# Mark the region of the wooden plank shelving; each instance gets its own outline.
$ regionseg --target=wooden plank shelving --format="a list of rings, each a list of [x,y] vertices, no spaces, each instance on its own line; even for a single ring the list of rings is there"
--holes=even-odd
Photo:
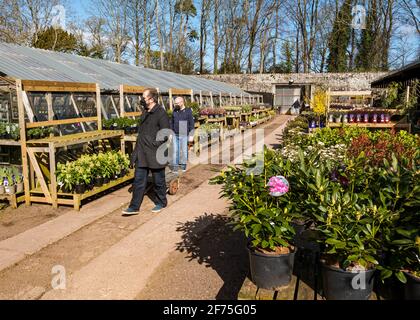
[[[71,193],[67,193],[59,191],[57,193],[57,203],[67,205],[73,205],[75,210],[79,210],[82,202],[84,200],[107,190],[122,184],[134,178],[134,170],[130,170],[126,176],[115,179],[104,185],[100,187],[95,187],[91,190],[87,191],[82,194]],[[32,200],[41,202],[45,202],[43,198],[39,196],[43,194],[43,191],[39,188],[35,188],[37,189],[31,190],[31,196]]]

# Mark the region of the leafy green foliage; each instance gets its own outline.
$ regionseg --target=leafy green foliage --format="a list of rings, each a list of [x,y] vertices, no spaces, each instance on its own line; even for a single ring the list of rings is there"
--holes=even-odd
[[[75,185],[91,183],[93,179],[101,177],[102,178],[112,178],[118,175],[123,171],[129,169],[129,160],[128,156],[120,152],[113,151],[105,153],[101,153],[92,155],[84,155],[75,161],[63,163],[58,163],[56,173],[59,186],[64,187],[68,190],[74,190]]]
[[[230,212],[235,229],[239,229],[243,231],[254,247],[269,250],[273,250],[278,246],[289,247],[295,233],[290,221],[298,216],[295,212],[287,194],[280,197],[274,197],[270,195],[267,186],[267,182],[272,176],[281,175],[288,176],[290,166],[290,162],[284,162],[280,154],[269,149],[265,149],[263,154],[258,154],[250,160],[246,161],[243,165],[236,167],[230,167],[215,178],[211,179],[210,183],[223,185],[221,195],[231,200]],[[263,172],[260,174],[254,174],[250,171],[259,161],[263,161]]]

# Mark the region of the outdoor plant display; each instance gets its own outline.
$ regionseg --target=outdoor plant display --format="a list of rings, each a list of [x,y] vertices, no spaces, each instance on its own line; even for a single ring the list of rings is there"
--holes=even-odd
[[[53,128],[51,127],[37,127],[39,128],[35,128],[29,129],[27,132],[29,140],[30,139],[41,139],[50,136],[51,133],[53,133]]]
[[[292,162],[292,169],[288,179],[291,186],[290,198],[295,194],[296,210],[314,222],[324,255],[322,264],[325,296],[331,299],[368,299],[373,286],[374,269],[380,270],[382,280],[395,275],[401,281],[407,281],[406,289],[412,298],[419,289],[412,289],[418,282],[416,276],[418,269],[418,249],[420,200],[419,173],[420,162],[419,137],[405,132],[378,131],[372,132],[363,128],[348,128],[334,129],[326,128],[309,135],[303,133],[289,136],[284,142],[282,154]],[[352,287],[340,287],[340,281],[347,278],[350,284],[357,272],[366,282],[365,290],[356,290]]]
[[[263,158],[259,155],[237,167],[230,167],[218,176],[212,179],[210,183],[222,185],[222,196],[228,198],[231,202],[229,210],[235,230],[242,230],[249,241],[248,246],[252,279],[258,287],[271,289],[282,285],[286,285],[290,282],[295,250],[292,244],[295,231],[291,223],[292,219],[296,217],[293,210],[293,206],[289,200],[288,194],[289,186],[286,179],[290,169],[290,162],[285,162],[278,152],[265,149]],[[261,173],[256,168],[256,164],[260,165]]]
[[[132,134],[137,133],[138,127],[138,121],[135,119],[130,118],[126,117],[120,117],[122,118],[117,118],[105,120],[103,124],[104,128],[108,130],[124,130],[126,134]]]
[[[193,115],[194,119],[198,119],[198,118],[200,115],[200,107],[199,103],[195,102],[187,102],[186,105],[187,108],[191,108],[192,110]]]
[[[252,111],[252,107],[249,105],[244,105],[246,106],[242,106],[242,113],[250,113]]]
[[[311,107],[316,115],[318,116],[319,126],[320,128],[321,126],[321,115],[325,115],[327,104],[327,95],[325,91],[320,88],[317,88],[311,101]]]
[[[228,115],[234,115],[239,116],[242,110],[242,107],[238,106],[226,106],[228,107],[224,107],[224,108],[226,111]]]
[[[0,194],[12,194],[19,193],[23,192],[23,177],[21,173],[19,171],[17,167],[12,166],[10,167],[4,167],[0,168]]]
[[[84,155],[75,161],[63,163],[58,163],[56,172],[58,184],[63,191],[67,192],[84,193],[87,189],[91,189],[95,186],[100,187],[103,183],[108,183],[111,179],[115,179],[126,175],[129,167],[129,161],[128,156],[120,152],[110,151],[112,152],[102,153],[91,155]]]
[[[200,110],[200,115],[203,116],[207,116],[215,114],[213,112],[213,108],[205,108]]]
[[[20,132],[19,127],[17,123],[4,122],[0,122],[0,138],[3,139],[8,139],[19,140],[20,136]]]

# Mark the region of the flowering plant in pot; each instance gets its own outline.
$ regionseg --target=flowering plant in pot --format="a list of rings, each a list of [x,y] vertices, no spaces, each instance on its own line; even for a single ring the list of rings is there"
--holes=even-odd
[[[346,162],[346,165],[340,168],[335,163],[328,160],[319,162],[315,165],[306,166],[302,151],[299,155],[302,169],[298,171],[299,179],[302,183],[307,185],[307,195],[301,200],[305,208],[305,213],[314,221],[322,254],[321,264],[324,294],[327,299],[350,300],[368,300],[373,290],[375,270],[378,263],[379,251],[382,246],[381,235],[384,229],[392,224],[395,214],[385,206],[373,202],[365,185],[368,178],[365,174],[365,167],[361,166],[362,160],[357,159]]]
[[[5,193],[12,195],[16,193],[16,188],[15,181],[11,173],[12,172],[8,172],[6,176],[3,181],[3,184],[5,189]]]
[[[230,167],[215,178],[211,179],[210,184],[223,184],[221,194],[230,200],[231,204],[229,209],[234,229],[242,230],[249,241],[248,246],[252,280],[261,288],[272,289],[290,283],[295,249],[292,244],[295,231],[291,223],[294,216],[291,205],[288,199],[288,186],[277,177],[287,175],[290,163],[283,161],[281,154],[265,148],[263,158],[261,153],[242,165],[235,167]]]
[[[203,116],[208,116],[209,114],[209,110],[211,109],[207,108],[202,109],[200,111],[200,115]]]

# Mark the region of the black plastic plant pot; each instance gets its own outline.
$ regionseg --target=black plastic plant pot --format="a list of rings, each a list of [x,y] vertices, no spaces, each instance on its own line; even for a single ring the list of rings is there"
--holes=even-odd
[[[291,224],[295,231],[295,235],[293,240],[295,246],[299,243],[300,243],[301,238],[301,234],[304,232],[305,228],[305,223],[306,222],[302,221],[294,220],[296,221],[292,221]]]
[[[326,300],[369,300],[373,290],[375,274],[376,269],[355,272],[347,271],[331,266],[329,266],[321,262],[323,286],[323,290]]]
[[[101,187],[103,185],[104,181],[105,180],[101,177],[99,177],[95,178],[94,186],[95,185],[97,187]]]
[[[110,178],[104,178],[103,181],[104,184],[106,184],[110,182]]]
[[[395,277],[391,277],[383,280],[383,282],[380,278],[380,274],[379,271],[375,279],[375,283],[374,290],[378,296],[382,299],[389,300],[404,300],[404,291],[405,285],[401,282]]]
[[[405,299],[408,300],[420,300],[420,278],[415,276],[412,274],[408,272],[404,272],[405,275],[407,279],[407,281],[405,285]]]
[[[78,194],[82,194],[86,191],[86,187],[85,184],[79,184],[75,185],[75,193]]]
[[[288,254],[271,255],[258,252],[248,246],[249,258],[250,264],[251,278],[255,285],[260,288],[273,290],[279,287],[288,285],[291,281],[292,275],[295,251]]]

